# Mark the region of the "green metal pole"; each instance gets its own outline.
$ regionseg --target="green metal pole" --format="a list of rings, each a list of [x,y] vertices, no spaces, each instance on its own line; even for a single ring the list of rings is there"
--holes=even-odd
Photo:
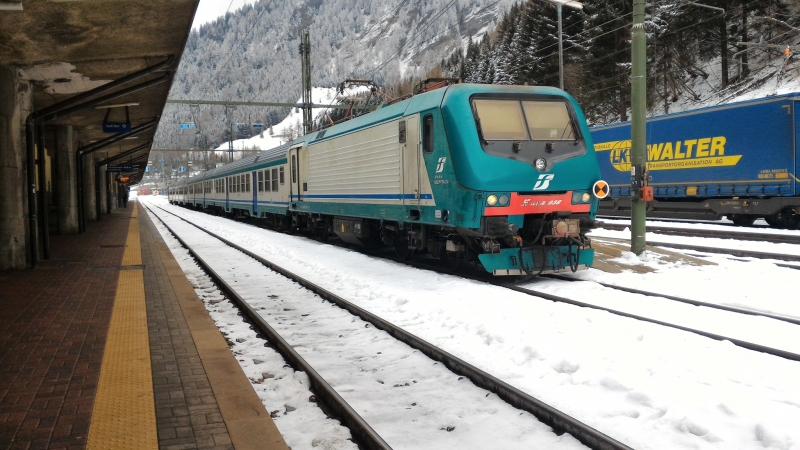
[[[632,114],[631,161],[632,167],[631,198],[632,202],[631,211],[631,251],[637,255],[641,255],[645,249],[646,243],[646,202],[642,201],[641,190],[644,184],[644,177],[646,140],[646,39],[644,26],[645,10],[645,0],[633,0],[632,60]]]

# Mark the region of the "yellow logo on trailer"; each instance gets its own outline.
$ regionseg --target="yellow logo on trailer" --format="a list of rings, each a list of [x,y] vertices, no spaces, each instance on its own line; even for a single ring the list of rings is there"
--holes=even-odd
[[[671,142],[647,144],[647,167],[649,171],[733,166],[737,165],[742,155],[725,155],[726,138],[721,136]],[[630,158],[631,140],[613,141],[595,144],[595,152],[610,151],[609,159],[612,166],[617,170],[623,172],[629,172],[631,168]]]

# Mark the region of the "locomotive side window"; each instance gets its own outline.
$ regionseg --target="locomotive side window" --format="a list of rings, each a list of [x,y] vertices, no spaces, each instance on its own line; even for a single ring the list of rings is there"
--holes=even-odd
[[[272,168],[272,191],[278,191],[278,184],[277,169]],[[283,168],[281,168],[280,177],[281,184],[283,184]]]
[[[576,140],[574,127],[565,103],[561,102],[529,101],[523,101],[522,104],[530,133],[533,140]]]
[[[434,145],[433,124],[433,116],[430,114],[426,114],[423,119],[423,151],[426,153],[432,153]]]
[[[474,100],[474,106],[476,111],[480,129],[484,140],[528,140],[528,135],[522,110],[519,101],[513,100]]]

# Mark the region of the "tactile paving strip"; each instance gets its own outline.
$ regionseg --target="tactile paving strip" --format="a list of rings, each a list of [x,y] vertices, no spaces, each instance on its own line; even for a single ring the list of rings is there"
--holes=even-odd
[[[118,284],[92,416],[87,445],[87,449],[154,449],[158,448],[146,308],[145,301],[143,271],[139,268],[120,271]],[[123,259],[122,266],[141,266],[141,248],[136,210],[134,210],[128,234],[127,244]]]

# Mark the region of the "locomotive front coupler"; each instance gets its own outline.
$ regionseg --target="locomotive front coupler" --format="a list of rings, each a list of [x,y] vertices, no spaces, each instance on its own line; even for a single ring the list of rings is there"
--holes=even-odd
[[[580,217],[580,228],[583,230],[589,230],[597,228],[604,226],[604,221],[594,220],[587,217]]]

